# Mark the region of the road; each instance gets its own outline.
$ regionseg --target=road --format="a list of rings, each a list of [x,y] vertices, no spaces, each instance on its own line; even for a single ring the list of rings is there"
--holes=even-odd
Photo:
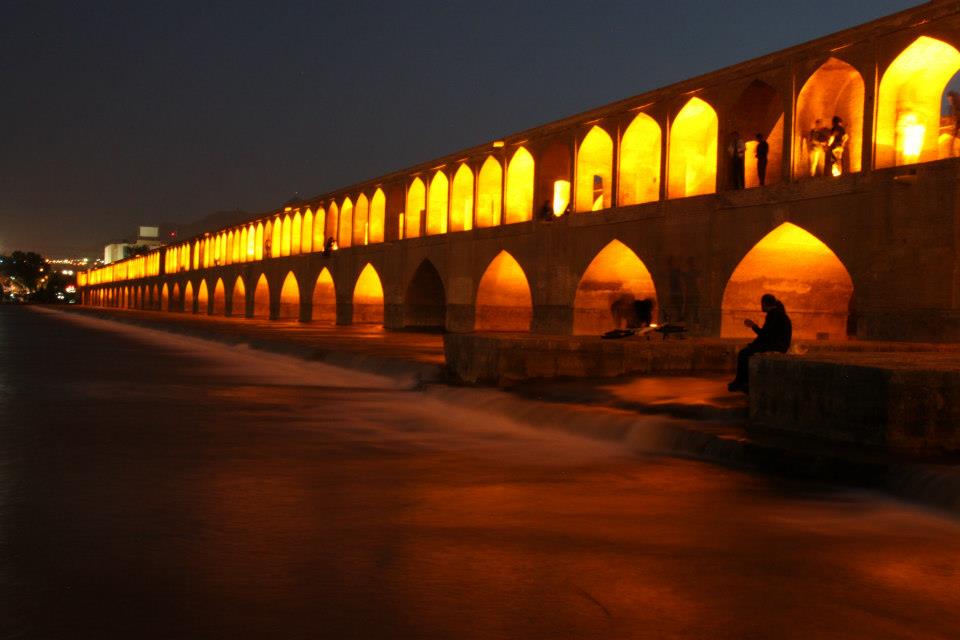
[[[777,479],[691,461],[633,455],[619,445],[530,427],[406,387],[399,381],[193,339],[8,306],[0,308],[0,638],[434,638],[438,639],[551,638],[955,638],[960,627],[960,520],[875,495]]]

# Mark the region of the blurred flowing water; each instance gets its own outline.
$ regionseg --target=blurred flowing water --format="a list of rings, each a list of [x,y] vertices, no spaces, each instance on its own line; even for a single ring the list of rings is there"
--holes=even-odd
[[[491,411],[506,395],[492,390],[421,388],[407,375],[382,376],[97,321],[79,321],[22,308],[0,306],[0,638],[955,638],[960,624],[960,522],[876,495],[758,476],[684,460],[642,456],[620,438],[584,438],[540,424],[551,417],[513,398],[510,412]],[[598,430],[616,428],[615,419],[597,411]]]

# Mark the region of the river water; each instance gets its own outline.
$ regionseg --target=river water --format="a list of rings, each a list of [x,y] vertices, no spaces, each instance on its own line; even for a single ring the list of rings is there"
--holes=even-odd
[[[638,456],[624,446],[515,422],[492,411],[418,390],[409,379],[381,377],[188,338],[8,306],[0,309],[0,638],[477,638],[958,638],[960,626],[960,521],[875,494],[792,482],[686,460]]]

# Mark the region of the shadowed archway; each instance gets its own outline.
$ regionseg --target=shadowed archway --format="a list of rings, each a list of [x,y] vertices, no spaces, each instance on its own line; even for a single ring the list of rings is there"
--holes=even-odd
[[[425,259],[418,267],[407,288],[404,300],[404,327],[411,327],[443,329],[446,323],[446,296],[442,280],[439,273],[431,261]]]

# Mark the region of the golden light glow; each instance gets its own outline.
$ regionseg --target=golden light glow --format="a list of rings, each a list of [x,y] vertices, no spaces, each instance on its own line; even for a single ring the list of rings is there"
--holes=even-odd
[[[255,259],[257,247],[256,229],[252,223],[247,228],[245,248],[245,261],[251,261]]]
[[[245,313],[245,285],[242,277],[238,276],[235,281],[232,294],[230,311],[230,315],[235,316],[243,316]]]
[[[449,189],[449,184],[446,176],[441,169],[435,173],[430,183],[430,187],[428,192],[426,228],[427,235],[443,234],[447,232],[447,225]]]
[[[552,209],[555,217],[561,217],[566,211],[570,202],[570,197],[571,185],[569,181],[565,180],[558,180],[554,182],[553,189]]]
[[[760,296],[770,292],[783,302],[793,324],[794,339],[816,339],[819,334],[828,336],[830,340],[842,340],[847,338],[847,321],[853,289],[853,283],[847,270],[830,248],[810,233],[790,223],[784,223],[772,231],[753,247],[736,268],[726,286],[723,297],[721,333],[723,337],[749,338],[755,335],[753,331],[743,325],[743,320],[749,318],[761,323]]]
[[[858,172],[861,168],[864,91],[863,79],[854,67],[836,58],[830,58],[813,73],[803,86],[797,98],[796,125],[794,140],[794,177],[809,176],[816,171],[812,164],[819,165],[821,173],[825,168],[822,155],[812,157],[808,139],[811,130],[817,127],[816,120],[821,119],[821,126],[829,130],[834,115],[842,118],[848,139],[843,162],[845,171]]]
[[[254,289],[253,296],[253,310],[252,308],[253,317],[269,318],[270,314],[270,302],[269,285],[265,274],[261,274]]]
[[[225,287],[222,279],[218,278],[214,287],[213,301],[211,313],[213,315],[225,315],[226,311],[226,306]]]
[[[878,168],[935,160],[939,158],[938,139],[940,128],[941,101],[947,84],[960,68],[960,53],[953,46],[931,37],[921,36],[905,49],[890,65],[884,73],[880,83],[877,118],[876,143],[876,164]]]
[[[783,132],[784,120],[782,114],[771,131],[767,135],[767,142],[769,147],[767,171],[765,185],[771,185],[780,181],[781,171],[780,167],[782,155],[781,151],[783,143]],[[745,168],[745,188],[751,188],[760,187],[757,168],[756,150],[758,143],[755,139],[746,141]]]
[[[313,320],[326,323],[332,324],[336,322],[336,295],[334,282],[328,269],[324,268],[320,273],[315,284],[312,300],[313,311],[312,316]]]
[[[232,240],[233,238],[232,253],[232,263],[237,263],[241,261],[242,251],[241,232],[238,230],[233,232]]]
[[[326,212],[322,205],[318,205],[313,224],[313,250],[318,252],[323,250],[326,237],[325,234]]]
[[[331,202],[326,215],[326,229],[325,233],[327,238],[333,238],[335,242],[338,238],[339,208],[335,202]],[[326,238],[324,240],[325,243]]]
[[[574,334],[598,335],[615,328],[625,328],[613,311],[615,303],[620,307],[624,307],[628,313],[632,313],[632,303],[636,300],[650,299],[656,301],[656,290],[650,272],[634,252],[617,239],[605,246],[590,263],[580,280],[574,299]]]
[[[170,298],[169,289],[167,283],[164,283],[161,288],[160,293],[160,310],[165,311],[170,310]]]
[[[304,254],[310,253],[312,251],[313,229],[313,213],[311,209],[307,208],[302,220],[300,252]]]
[[[612,198],[612,172],[613,142],[609,134],[602,128],[594,126],[590,130],[579,147],[577,157],[575,208],[576,212],[596,211],[610,207]]]
[[[279,319],[299,319],[300,315],[300,296],[298,282],[292,270],[286,276],[281,287],[280,300],[277,317]]]
[[[533,315],[532,298],[528,281],[522,268],[512,255],[502,250],[491,262],[483,274],[478,287],[475,305],[475,331],[512,331],[525,332],[530,330]]]
[[[263,247],[264,243],[264,227],[262,222],[258,222],[256,228],[255,251],[254,258],[258,261],[263,259],[264,255]]]
[[[283,216],[281,230],[281,239],[280,256],[289,256],[291,252],[292,236],[292,223],[291,218],[288,214]]]
[[[273,258],[281,257],[282,245],[283,247],[282,238],[282,222],[280,218],[275,218],[273,222],[272,231],[272,235],[270,251],[272,259]]]
[[[194,293],[192,283],[188,281],[183,288],[184,312],[193,313],[195,304]]]
[[[291,227],[290,246],[289,255],[297,255],[301,252],[302,238],[302,217],[299,210],[297,210],[292,218]]]
[[[451,232],[469,230],[473,229],[474,180],[473,173],[465,163],[460,165],[455,174],[451,190],[451,202],[449,216]]]
[[[408,189],[406,200],[406,207],[404,213],[404,222],[403,226],[404,232],[403,238],[414,238],[420,236],[421,218],[426,208],[426,191],[423,181],[419,178],[415,178]]]
[[[507,167],[506,184],[505,208],[505,224],[527,221],[532,219],[534,191],[534,172],[535,164],[532,155],[523,147],[519,147],[515,152]]]
[[[662,135],[660,125],[647,114],[641,113],[635,117],[622,136],[620,148],[619,181],[619,202],[622,206],[655,201],[659,199],[660,185]]]
[[[369,243],[380,243],[384,241],[385,219],[386,200],[385,195],[382,189],[377,188],[371,200],[369,222]]]
[[[477,183],[477,196],[476,219],[478,228],[490,227],[499,225],[502,212],[502,181],[503,173],[500,163],[492,156],[488,156],[481,167]]]
[[[354,208],[351,198],[346,197],[342,203],[340,208],[339,223],[339,233],[337,237],[337,244],[339,248],[346,248],[352,246],[352,227]]]
[[[361,272],[355,285],[352,299],[353,303],[353,324],[382,324],[384,309],[383,287],[379,276],[373,266],[368,263]]]
[[[368,245],[369,206],[369,203],[364,193],[359,195],[354,211],[353,236],[353,245]]]
[[[200,314],[206,314],[210,311],[208,307],[209,301],[209,297],[208,288],[205,280],[201,280],[197,292],[196,300],[197,304],[196,312]]]
[[[677,115],[671,127],[669,157],[669,198],[675,198],[714,193],[716,189],[718,120],[715,110],[709,104],[697,97],[692,97]]]

